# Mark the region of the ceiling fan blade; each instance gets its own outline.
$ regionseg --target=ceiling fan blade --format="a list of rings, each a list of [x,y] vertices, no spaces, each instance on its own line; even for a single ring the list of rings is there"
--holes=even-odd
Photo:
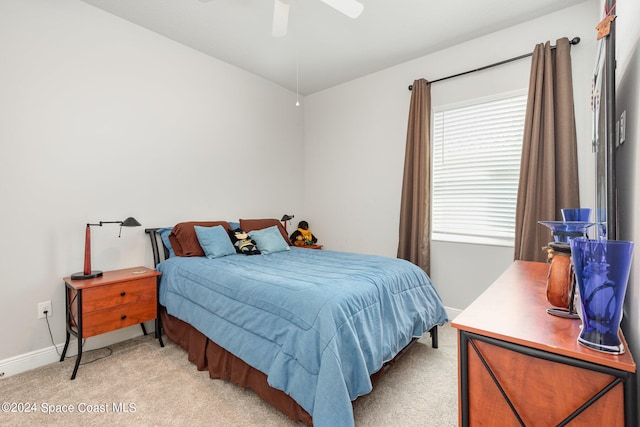
[[[324,3],[353,19],[357,18],[363,11],[364,5],[356,0],[320,0]]]
[[[274,0],[274,9],[272,31],[272,35],[275,37],[284,37],[287,33],[289,10],[289,0]]]

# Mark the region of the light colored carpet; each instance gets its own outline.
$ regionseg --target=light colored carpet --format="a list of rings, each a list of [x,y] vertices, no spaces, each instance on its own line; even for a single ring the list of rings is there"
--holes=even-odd
[[[199,372],[187,359],[185,352],[166,338],[162,349],[151,335],[137,338],[112,346],[113,353],[109,356],[81,366],[74,382],[69,379],[75,362],[74,358],[0,380],[0,402],[16,403],[15,409],[23,409],[21,413],[0,412],[0,425],[14,426],[35,425],[132,426],[300,426],[258,398],[253,392],[221,380],[210,380],[207,372]],[[439,349],[432,349],[428,333],[411,347],[397,363],[386,372],[369,395],[360,397],[354,404],[355,426],[457,426],[457,355],[456,330],[446,325],[439,328]],[[82,363],[87,362],[108,354],[107,348],[84,353]],[[74,413],[60,412],[72,406]]]

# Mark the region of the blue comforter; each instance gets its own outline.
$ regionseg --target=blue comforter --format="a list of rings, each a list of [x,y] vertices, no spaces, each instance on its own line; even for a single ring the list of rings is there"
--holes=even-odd
[[[440,298],[427,275],[418,267],[404,260],[377,256],[318,250],[292,248],[292,250],[266,255],[249,256],[238,254],[215,259],[172,257],[157,266],[161,272],[160,301],[171,315],[188,322],[212,340],[266,375],[271,386],[284,391],[310,413],[316,426],[341,426],[354,424],[351,401],[372,391],[370,375],[378,370],[415,337],[420,337],[433,326],[443,324],[448,320]]]

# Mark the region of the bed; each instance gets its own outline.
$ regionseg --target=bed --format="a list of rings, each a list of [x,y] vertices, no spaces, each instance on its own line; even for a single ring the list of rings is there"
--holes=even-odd
[[[240,228],[249,232],[263,254],[250,256],[237,253],[218,254],[201,233],[231,229],[233,225],[225,221],[193,222],[180,223],[171,228],[148,229],[156,267],[162,274],[158,279],[162,329],[166,336],[187,350],[189,359],[201,370],[208,370],[211,378],[222,378],[252,389],[263,399],[293,419],[318,426],[354,425],[352,400],[371,391],[373,382],[413,340],[430,331],[433,346],[437,348],[437,326],[448,322],[444,307],[428,276],[420,269],[407,261],[386,257],[322,250],[278,246],[287,236],[277,219],[262,220],[240,220]]]

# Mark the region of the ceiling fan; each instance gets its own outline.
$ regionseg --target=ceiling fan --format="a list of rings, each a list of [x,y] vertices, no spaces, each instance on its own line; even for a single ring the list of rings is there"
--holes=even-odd
[[[287,32],[290,0],[274,0],[274,11],[273,18],[272,35],[275,37],[281,37],[285,36]],[[356,0],[319,0],[324,3],[351,18],[355,19],[361,14],[364,8],[363,4]]]

